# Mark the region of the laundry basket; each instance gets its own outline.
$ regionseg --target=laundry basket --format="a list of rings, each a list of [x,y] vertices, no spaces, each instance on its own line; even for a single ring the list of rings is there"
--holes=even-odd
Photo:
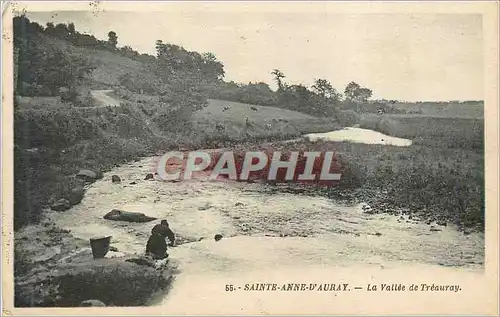
[[[95,259],[104,258],[104,257],[107,253],[109,251],[111,236],[104,236],[106,237],[91,238],[90,241],[93,257]]]

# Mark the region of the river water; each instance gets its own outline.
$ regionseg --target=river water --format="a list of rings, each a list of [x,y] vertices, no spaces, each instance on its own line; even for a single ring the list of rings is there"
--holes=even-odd
[[[342,142],[346,141],[348,142],[370,144],[376,144],[396,146],[409,146],[413,143],[411,140],[389,136],[382,133],[371,130],[354,127],[348,127],[343,129],[324,133],[308,134],[304,136],[311,141],[322,140],[327,141]]]

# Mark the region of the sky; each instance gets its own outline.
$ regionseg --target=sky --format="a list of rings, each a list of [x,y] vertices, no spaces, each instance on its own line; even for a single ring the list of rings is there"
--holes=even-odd
[[[286,75],[285,82],[311,86],[316,78],[328,79],[336,89],[342,92],[350,80],[373,90],[373,97],[411,101],[466,100],[484,100],[484,87],[482,16],[478,14],[348,14],[319,9],[305,12],[297,10],[246,10],[243,5],[240,10],[218,10],[216,6],[206,10],[182,10],[172,6],[156,11],[123,12],[106,11],[95,14],[88,11],[28,12],[28,18],[44,25],[48,22],[61,23],[74,22],[78,32],[91,34],[101,39],[107,39],[107,33],[112,30],[118,34],[118,46],[128,45],[142,53],[155,54],[155,41],[160,39],[164,42],[183,46],[187,50],[201,52],[212,52],[223,62],[226,74],[225,79],[240,82],[266,82],[275,90],[271,70],[278,68]]]

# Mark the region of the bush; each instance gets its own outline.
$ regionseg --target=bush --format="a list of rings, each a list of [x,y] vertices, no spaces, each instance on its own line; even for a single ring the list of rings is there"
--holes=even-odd
[[[123,87],[132,92],[143,94],[156,94],[160,92],[163,85],[157,77],[151,74],[152,73],[146,69],[141,72],[137,73],[127,73],[119,77],[119,82]]]
[[[52,92],[48,88],[43,86],[36,83],[31,83],[21,82],[17,92],[18,95],[25,96],[53,96]]]
[[[338,122],[341,126],[345,126],[347,127],[352,126],[360,122],[361,118],[358,114],[351,110],[340,110],[336,112],[335,116]]]
[[[66,102],[72,102],[72,103],[76,101],[76,98],[78,94],[76,90],[77,89],[69,89],[64,87],[59,89],[59,94],[61,101]]]
[[[63,148],[68,147],[78,141],[84,140],[93,139],[99,136],[99,130],[93,125],[91,121],[85,118],[76,110],[60,108],[23,111],[16,112],[14,116],[15,138],[15,143],[21,145],[25,148],[44,147],[54,149],[58,151]]]
[[[89,90],[85,90],[77,93],[74,97],[73,104],[78,107],[94,107],[95,105],[95,101],[91,94]]]

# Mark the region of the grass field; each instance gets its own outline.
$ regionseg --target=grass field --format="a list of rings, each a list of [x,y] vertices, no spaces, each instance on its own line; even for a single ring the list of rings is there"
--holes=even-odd
[[[315,117],[309,115],[294,111],[273,107],[259,106],[235,102],[209,99],[207,107],[195,113],[192,120],[207,119],[216,122],[220,121],[221,122],[228,121],[236,123],[245,123],[245,119],[247,116],[251,122],[267,122],[271,123],[273,119],[291,120],[314,119]],[[224,111],[224,107],[228,107],[230,108]],[[253,108],[257,110],[252,110]]]
[[[459,103],[448,103],[444,104],[434,103],[397,103],[393,105],[393,108],[404,111],[410,114],[420,114],[424,116],[451,117],[449,118],[482,118],[484,115],[484,103],[479,102],[469,104]]]
[[[445,117],[454,118],[463,118],[476,119],[484,117],[484,102],[480,101],[470,101],[466,102],[411,102],[403,103],[401,102],[380,104],[378,103],[373,103],[350,105],[343,105],[344,109],[349,108],[353,108],[360,113],[363,113],[364,115],[377,114],[377,110],[381,108],[385,110],[385,116],[396,117],[418,116],[423,117],[436,117],[441,118]]]
[[[375,130],[390,135],[413,140],[413,144],[435,147],[475,149],[482,151],[484,144],[484,120],[475,118],[431,117],[415,115],[409,116],[389,116],[385,117],[369,116],[364,116],[360,121],[360,127]]]

